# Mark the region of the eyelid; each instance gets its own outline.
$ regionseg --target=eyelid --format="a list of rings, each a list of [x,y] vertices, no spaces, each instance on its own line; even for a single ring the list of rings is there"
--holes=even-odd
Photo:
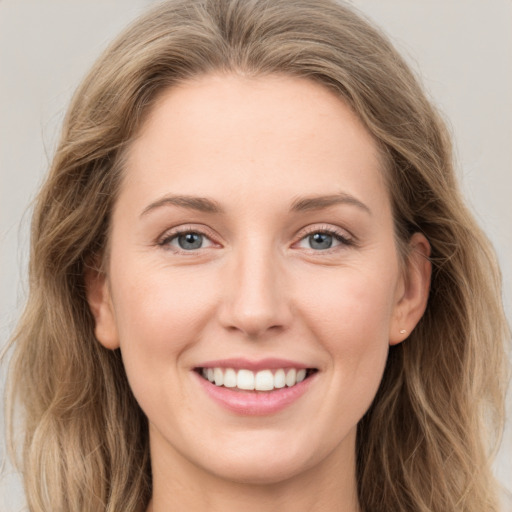
[[[157,238],[156,243],[160,247],[174,251],[174,252],[192,254],[202,249],[206,249],[211,247],[202,248],[195,250],[184,250],[174,247],[170,248],[169,241],[187,233],[197,233],[207,238],[214,246],[223,246],[218,240],[218,235],[212,230],[205,225],[197,224],[184,224],[166,230]],[[308,226],[300,230],[295,237],[295,241],[291,247],[295,246],[311,234],[318,233],[326,233],[333,236],[339,241],[341,246],[352,246],[357,244],[357,240],[351,233],[346,230],[333,225],[321,224],[317,224]],[[331,249],[335,250],[337,246],[321,251],[310,249],[315,252],[321,252],[328,253]]]
[[[299,231],[296,237],[296,241],[292,244],[295,246],[314,233],[325,233],[333,236],[339,241],[341,246],[351,246],[356,245],[357,241],[355,237],[351,233],[344,229],[331,225],[322,224],[318,225],[311,225]],[[331,250],[335,250],[337,246],[321,251],[310,249],[317,253],[321,252],[326,253]]]
[[[156,239],[156,244],[162,248],[171,250],[178,253],[183,253],[192,254],[203,249],[211,248],[211,246],[194,250],[185,250],[175,247],[171,247],[169,242],[181,235],[184,235],[188,233],[196,233],[203,236],[209,240],[213,246],[220,246],[221,244],[217,241],[217,237],[215,233],[205,225],[195,224],[186,224],[174,227],[167,230]]]

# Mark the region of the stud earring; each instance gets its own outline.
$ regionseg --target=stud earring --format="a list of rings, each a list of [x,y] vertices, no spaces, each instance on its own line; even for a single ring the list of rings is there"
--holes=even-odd
[[[401,333],[399,334],[405,334],[407,331],[405,329],[401,329],[399,332]]]

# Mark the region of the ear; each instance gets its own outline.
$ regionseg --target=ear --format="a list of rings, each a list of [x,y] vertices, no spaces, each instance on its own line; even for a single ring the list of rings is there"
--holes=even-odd
[[[113,306],[108,279],[105,273],[92,268],[88,268],[85,273],[86,294],[88,303],[95,320],[95,335],[97,339],[105,348],[113,350],[119,347],[119,341]]]
[[[398,344],[408,337],[423,315],[427,305],[431,279],[431,263],[429,259],[431,248],[429,242],[422,233],[414,233],[409,242],[409,248],[401,281],[397,289],[396,301],[390,326],[389,341],[390,345]]]

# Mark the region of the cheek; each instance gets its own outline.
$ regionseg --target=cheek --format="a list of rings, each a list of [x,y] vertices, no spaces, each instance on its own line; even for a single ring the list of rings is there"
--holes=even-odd
[[[143,270],[132,272],[129,279],[124,280],[118,275],[116,291],[118,292],[114,298],[117,322],[120,332],[121,341],[155,345],[163,343],[162,349],[173,345],[181,338],[180,334],[192,333],[201,326],[202,317],[201,313],[210,306],[209,288],[202,276],[197,273],[182,271],[170,268],[151,268],[151,266],[139,265]]]
[[[389,342],[389,328],[393,312],[396,278],[394,272],[381,273],[376,269],[368,271],[357,269],[344,268],[331,274],[328,278],[312,280],[303,280],[304,290],[299,294],[304,298],[300,307],[302,316],[310,331],[314,333],[315,338],[329,354],[332,365],[341,369],[342,378],[363,384],[366,380],[370,386],[377,386],[387,357]]]
[[[396,280],[393,273],[375,275],[379,273],[348,268],[333,272],[322,279],[303,280],[303,290],[300,294],[303,298],[303,310],[307,311],[312,323],[322,327],[330,337],[342,333],[353,333],[354,338],[359,338],[365,333],[380,333],[387,338],[389,325],[393,313]]]
[[[167,379],[175,379],[179,369],[180,355],[198,340],[210,315],[214,301],[211,288],[203,276],[188,272],[181,272],[168,268],[153,268],[149,265],[143,265],[143,271],[138,271],[133,265],[129,279],[121,279],[128,269],[127,265],[112,274],[116,280],[115,313],[122,355],[127,374],[135,393],[149,392],[152,387],[158,384],[158,379],[147,379],[149,375],[161,376],[165,373]]]

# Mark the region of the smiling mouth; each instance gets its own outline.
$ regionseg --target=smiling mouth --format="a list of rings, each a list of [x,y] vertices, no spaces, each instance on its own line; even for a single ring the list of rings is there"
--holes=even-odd
[[[198,374],[206,380],[218,387],[230,388],[234,391],[272,391],[288,387],[293,387],[311,376],[319,370],[312,368],[296,368],[266,369],[255,372],[247,369],[242,369],[236,370],[232,368],[210,367],[200,367],[194,369]]]

